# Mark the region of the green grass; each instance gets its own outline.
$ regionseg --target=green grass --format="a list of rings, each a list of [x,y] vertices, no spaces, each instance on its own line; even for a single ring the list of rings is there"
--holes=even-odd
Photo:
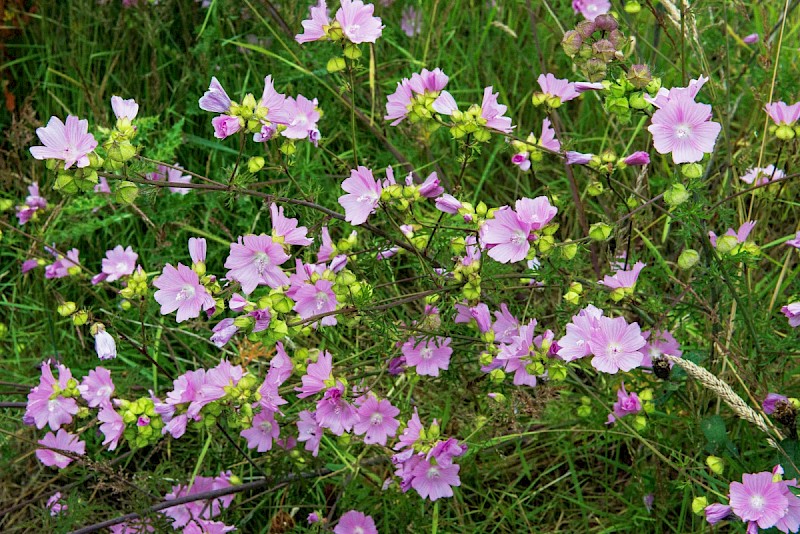
[[[223,276],[228,244],[241,234],[269,232],[269,207],[261,198],[200,190],[182,197],[142,186],[134,207],[93,195],[59,196],[49,172],[26,152],[35,143],[34,130],[52,115],[86,117],[99,139],[99,127],[113,127],[110,95],[135,98],[140,105],[139,131],[143,157],[171,162],[227,185],[238,155],[238,139],[221,140],[212,137],[211,118],[196,103],[216,75],[235,101],[249,92],[259,95],[267,73],[279,91],[319,98],[323,139],[318,150],[300,143],[291,168],[290,181],[273,143],[262,152],[250,142],[244,156],[264,155],[269,167],[243,185],[278,196],[307,199],[341,212],[336,200],[354,161],[353,135],[360,163],[382,174],[388,164],[403,178],[407,172],[391,151],[399,152],[422,177],[435,170],[452,181],[459,174],[461,148],[443,128],[430,135],[406,124],[394,129],[382,120],[387,97],[402,77],[440,66],[450,76],[448,90],[460,102],[478,102],[486,85],[499,93],[517,127],[515,134],[540,133],[544,110],[532,106],[537,77],[543,71],[572,80],[584,79],[560,48],[561,33],[578,21],[566,1],[409,1],[423,12],[423,33],[411,39],[399,30],[403,2],[375,7],[387,28],[373,49],[366,47],[354,79],[355,107],[374,125],[358,121],[351,132],[348,76],[326,72],[325,65],[338,52],[328,43],[296,44],[293,35],[307,14],[307,3],[214,0],[209,11],[194,1],[166,0],[125,10],[116,0],[35,1],[26,16],[8,6],[10,24],[18,28],[0,51],[0,76],[16,97],[16,110],[0,109],[0,197],[22,203],[29,182],[38,180],[51,208],[39,221],[20,227],[39,242],[80,249],[82,264],[96,273],[107,248],[132,245],[149,274],[159,273],[164,263],[189,262],[186,241],[191,235],[209,239],[208,272]],[[293,348],[325,348],[333,353],[337,374],[362,378],[400,407],[407,421],[413,405],[428,425],[437,417],[444,435],[468,442],[469,450],[459,461],[462,486],[436,506],[383,481],[393,475],[388,452],[326,436],[320,455],[248,452],[258,471],[218,433],[192,432],[180,440],[165,439],[111,464],[129,449],[103,452],[94,429],[86,431],[88,462],[76,462],[63,472],[40,466],[32,452],[44,433],[21,424],[22,409],[0,408],[0,521],[2,532],[65,532],[126,513],[139,512],[160,501],[178,483],[186,484],[194,473],[209,477],[229,468],[245,482],[267,474],[275,484],[240,495],[220,519],[246,532],[283,532],[273,522],[279,513],[293,516],[294,532],[308,531],[305,518],[312,510],[336,521],[348,509],[373,515],[380,532],[709,532],[704,520],[690,513],[696,495],[717,503],[740,473],[768,470],[780,459],[757,428],[739,419],[716,396],[676,368],[670,382],[648,374],[625,374],[628,391],[653,388],[655,406],[645,429],[637,432],[627,421],[605,425],[621,376],[596,375],[586,363],[563,383],[524,388],[492,383],[477,368],[481,343],[472,327],[453,324],[452,304],[462,298],[457,292],[442,293],[442,331],[454,337],[451,369],[436,380],[412,374],[396,382],[384,372],[388,359],[399,354],[393,344],[408,334],[400,324],[422,319],[422,300],[340,321],[341,325],[295,338]],[[590,303],[642,325],[671,330],[687,357],[728,382],[755,409],[768,391],[798,396],[797,338],[778,309],[799,293],[797,253],[778,243],[798,230],[798,187],[795,181],[730,198],[744,186],[738,177],[760,160],[796,175],[797,140],[780,150],[771,136],[761,150],[768,95],[794,103],[800,81],[797,51],[800,11],[792,1],[778,54],[778,25],[785,2],[702,0],[692,4],[700,41],[684,38],[654,1],[660,22],[646,7],[636,16],[620,12],[621,29],[636,40],[629,63],[646,62],[665,87],[679,86],[702,73],[712,78],[697,99],[711,104],[723,129],[703,178],[687,181],[667,157],[657,156],[639,116],[626,123],[604,112],[602,98],[590,93],[563,106],[563,149],[597,153],[611,147],[619,155],[642,149],[656,157],[640,181],[634,168],[615,175],[621,197],[649,201],[675,182],[689,182],[692,199],[667,213],[663,202],[655,202],[615,229],[613,239],[594,247],[604,275],[608,261],[626,248],[630,236],[632,257],[647,263],[634,298],[615,304],[596,282],[588,245],[584,240],[574,261],[555,253],[544,260],[536,278],[545,288],[533,291],[518,280],[532,274],[486,260],[482,267],[483,300],[495,311],[501,303],[559,336],[579,308],[562,300],[571,281],[580,281],[585,288],[580,307]],[[0,401],[23,402],[29,388],[38,382],[37,364],[50,357],[66,363],[77,377],[98,365],[88,328],[77,328],[56,313],[57,304],[74,300],[110,328],[142,344],[171,375],[216,364],[224,354],[236,361],[257,355],[247,368],[262,377],[268,365],[266,349],[255,349],[240,338],[221,351],[208,342],[212,320],[178,325],[173,315],[162,317],[153,298],[122,310],[119,296],[87,279],[44,280],[42,270],[20,275],[19,262],[42,248],[19,229],[12,211],[4,212],[0,247]],[[534,173],[521,173],[509,162],[513,152],[499,135],[481,147],[465,168],[461,197],[494,208],[525,196],[549,195],[559,207],[557,241],[585,238],[563,165],[555,157]],[[355,251],[372,250],[348,264],[357,277],[374,285],[370,306],[437,287],[414,253],[395,257],[392,262],[373,262],[374,252],[388,243],[363,228]],[[172,383],[138,349],[118,338],[119,358],[104,363],[127,398],[146,396],[148,388],[163,396]],[[763,258],[713,258],[703,243],[709,229],[719,234],[749,219],[759,221],[753,236]],[[628,212],[611,190],[595,198],[585,192],[595,175],[578,166],[573,169],[588,223],[617,221]],[[351,226],[303,206],[285,207],[313,232],[328,223],[335,241],[349,235]],[[445,264],[451,259],[450,240],[465,232],[445,226],[439,230],[430,255]],[[709,416],[721,414],[727,440],[709,440],[700,426]],[[51,519],[43,504],[55,490],[65,495],[71,511]],[[677,267],[679,252],[691,246],[703,255],[700,264],[689,272]],[[709,453],[724,458],[725,474],[715,475],[704,464]],[[385,217],[375,224],[397,239],[401,235]],[[759,31],[762,41],[748,48],[739,37]],[[506,403],[490,402],[486,393],[503,391]],[[591,413],[578,416],[581,397],[588,397]],[[286,412],[293,416],[306,407],[293,399]],[[144,161],[132,163],[132,171],[153,171]],[[656,497],[649,513],[642,498],[649,493]]]

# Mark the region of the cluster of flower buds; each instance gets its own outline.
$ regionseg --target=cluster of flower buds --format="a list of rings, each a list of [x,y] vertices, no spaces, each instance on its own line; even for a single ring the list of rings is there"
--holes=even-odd
[[[107,157],[105,168],[112,171],[121,169],[124,164],[136,155],[137,149],[131,142],[137,133],[137,128],[132,121],[137,117],[139,106],[133,99],[124,100],[118,96],[112,96],[111,101],[112,108],[117,119],[115,126],[111,131],[101,129],[100,132],[109,134],[107,140],[103,143],[103,147],[106,151]]]
[[[154,401],[149,397],[142,397],[134,401],[129,401],[122,399],[117,401],[120,415],[125,426],[123,435],[132,450],[154,444],[162,437],[162,430],[165,424],[160,415],[156,412]]]
[[[634,111],[652,110],[652,104],[647,100],[656,96],[661,86],[661,80],[657,77],[653,77],[648,66],[643,64],[635,64],[630,67],[627,72],[613,81],[606,82],[608,91],[606,95],[605,107],[608,112],[616,115],[622,120],[626,121],[630,119]]]
[[[623,47],[629,42],[619,29],[619,25],[616,19],[610,14],[603,14],[598,16],[593,20],[583,20],[576,25],[575,29],[567,31],[562,40],[562,48],[567,55],[574,59],[579,69],[590,82],[599,82],[606,78],[608,64],[616,60],[624,59]]]

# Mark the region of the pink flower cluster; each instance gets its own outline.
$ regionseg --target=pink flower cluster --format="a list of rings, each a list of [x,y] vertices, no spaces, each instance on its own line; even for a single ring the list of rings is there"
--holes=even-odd
[[[341,0],[341,6],[335,14],[333,22],[329,17],[325,0],[320,0],[319,5],[310,7],[310,18],[301,22],[305,32],[294,37],[299,44],[321,40],[340,40],[342,37],[352,44],[375,43],[382,33],[383,26],[380,18],[373,17],[374,5],[370,4],[365,4],[360,0]]]
[[[174,529],[184,528],[183,532],[196,532],[200,533],[209,532],[226,532],[234,529],[230,527],[226,530],[210,530],[208,522],[230,506],[235,496],[234,494],[224,496],[216,498],[209,501],[203,499],[173,506],[165,509],[161,513],[172,519],[172,525]],[[179,485],[173,486],[171,492],[165,495],[165,501],[170,501],[178,498],[231,487],[232,472],[226,471],[215,477],[209,477],[199,476],[195,477],[191,486]],[[194,528],[187,528],[194,523]]]
[[[534,241],[539,238],[536,232],[548,224],[555,216],[558,209],[551,205],[547,197],[541,196],[534,199],[524,198],[516,201],[515,210],[507,206],[502,207],[495,212],[494,218],[486,221],[480,228],[480,242],[482,247],[488,250],[488,255],[500,263],[513,263],[525,259],[530,249],[530,241]]]
[[[31,220],[38,210],[44,210],[47,206],[47,200],[40,195],[39,187],[37,182],[34,182],[28,187],[29,195],[27,196],[24,204],[16,207],[16,215],[20,225],[24,225]]]

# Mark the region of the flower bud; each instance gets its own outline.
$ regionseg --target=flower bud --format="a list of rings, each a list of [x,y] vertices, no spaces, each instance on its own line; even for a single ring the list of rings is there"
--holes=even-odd
[[[362,53],[357,44],[349,43],[344,47],[344,54],[347,58],[355,60],[361,57]]]
[[[578,249],[578,245],[574,243],[570,243],[565,245],[561,247],[561,251],[562,255],[565,259],[570,260],[574,258],[576,254]]]
[[[697,179],[702,177],[704,171],[703,166],[698,163],[690,163],[682,165],[681,170],[682,174],[686,177],[690,179]]]
[[[57,312],[63,317],[67,317],[71,315],[76,311],[77,307],[75,302],[69,301],[62,304],[57,307]]]
[[[592,410],[591,406],[587,405],[581,405],[577,410],[577,415],[580,417],[585,418],[590,416],[592,411]]]
[[[594,21],[588,20],[583,20],[576,25],[575,30],[580,34],[583,39],[589,39],[596,30],[596,26]]]
[[[597,16],[594,20],[595,25],[598,30],[605,31],[609,32],[617,29],[619,25],[616,19],[612,15],[608,14],[602,14]]]
[[[500,369],[495,369],[490,371],[489,375],[490,381],[496,384],[499,384],[503,382],[505,378],[505,372]]]
[[[120,203],[125,204],[129,204],[133,203],[138,195],[138,187],[133,182],[125,181],[121,181],[117,186],[115,193],[115,200]]]
[[[346,67],[346,63],[344,57],[334,57],[329,60],[326,66],[327,72],[332,73],[338,72],[344,70]]]
[[[794,139],[796,135],[794,129],[789,126],[785,124],[782,124],[776,129],[775,134],[778,138],[782,140],[787,141]]]
[[[600,241],[604,241],[608,239],[611,235],[613,228],[609,225],[605,223],[594,223],[590,228],[589,233],[589,237],[595,240]]]
[[[625,3],[624,8],[625,12],[633,15],[638,14],[641,10],[641,6],[638,1],[632,0]]]
[[[258,172],[264,167],[265,163],[265,159],[259,155],[255,157],[251,157],[248,161],[248,168],[249,172],[254,173]]]
[[[616,52],[616,49],[612,43],[607,39],[602,39],[597,41],[592,44],[592,51],[594,56],[599,58],[606,62],[613,60]]]
[[[673,208],[685,202],[689,197],[689,193],[684,185],[677,182],[664,192],[664,200],[669,206]]]
[[[587,60],[584,65],[584,71],[589,82],[599,82],[605,79],[607,72],[607,63],[601,59],[595,58],[594,57]]]
[[[80,326],[84,325],[88,321],[89,315],[86,310],[81,310],[77,312],[72,316],[73,325]]]
[[[631,66],[626,75],[627,80],[637,89],[644,89],[652,80],[652,75],[648,65],[644,64],[636,64]]]
[[[723,459],[715,456],[708,456],[706,459],[706,463],[709,468],[713,472],[718,475],[722,475],[725,466]]]
[[[574,57],[580,49],[583,42],[583,39],[579,32],[575,30],[569,30],[564,35],[561,42],[562,47],[565,53],[570,57]]]
[[[737,236],[724,235],[717,238],[716,243],[716,249],[719,253],[724,254],[730,253],[730,252],[739,245]]]
[[[706,497],[695,497],[692,502],[692,510],[694,514],[699,516],[704,515],[704,509],[708,506],[708,502]]]
[[[647,109],[651,104],[645,100],[642,92],[637,92],[632,94],[628,98],[629,104],[632,109],[641,110]]]

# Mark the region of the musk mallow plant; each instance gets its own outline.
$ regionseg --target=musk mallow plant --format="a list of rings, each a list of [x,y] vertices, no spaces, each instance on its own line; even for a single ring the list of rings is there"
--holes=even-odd
[[[380,49],[387,26],[371,4],[344,0],[332,16],[324,1],[312,7],[295,39],[305,47],[341,48],[327,64],[305,64],[308,81],[265,72],[261,99],[234,84],[222,65],[204,93],[191,96],[206,131],[203,146],[234,153],[230,167],[191,168],[186,160],[151,158],[147,99],[112,97],[113,129],[74,115],[50,118],[29,154],[46,162],[8,226],[29,241],[18,270],[76,299],[57,302],[58,325],[90,342],[91,359],[66,353],[41,361],[21,419],[35,438],[35,456],[43,466],[69,474],[100,460],[194,449],[197,463],[160,494],[150,515],[112,519],[116,531],[228,532],[234,528],[236,495],[292,471],[288,481],[308,476],[334,476],[365,487],[437,515],[453,498],[470,503],[472,482],[494,447],[532,437],[531,431],[501,428],[501,412],[521,422],[525,399],[538,399],[554,420],[571,418],[594,433],[625,434],[674,471],[697,459],[683,454],[677,462],[660,449],[678,418],[689,418],[690,391],[752,424],[759,437],[739,444],[704,418],[707,453],[726,454],[743,482],[718,474],[684,479],[693,492],[729,502],[696,506],[709,522],[739,521],[751,532],[774,527],[786,533],[800,530],[795,480],[747,463],[759,448],[774,449],[796,477],[794,404],[781,394],[760,405],[737,373],[719,378],[706,368],[737,369],[744,357],[761,358],[760,334],[740,294],[773,248],[759,214],[740,212],[739,228],[717,236],[712,229],[727,228],[700,199],[714,183],[724,113],[697,98],[718,81],[707,71],[683,86],[674,76],[642,63],[607,2],[572,2],[584,19],[564,35],[561,58],[575,66],[537,73],[523,95],[508,91],[500,79],[473,80],[436,64],[388,73],[366,67],[362,51]],[[62,234],[61,243],[41,239],[61,204],[100,201],[137,214],[217,195],[240,220],[217,232],[191,224],[158,251],[122,235],[94,255]],[[782,151],[794,150],[795,107],[766,102],[761,118],[775,123],[763,145],[776,162],[742,161],[742,180],[727,179],[737,197],[768,184],[778,196],[791,173],[789,160],[778,174]],[[345,511],[341,507],[333,514],[308,513],[310,527],[341,533],[379,531],[381,508]],[[795,335],[800,306],[779,281],[765,313],[777,338]],[[589,107],[628,137],[580,134],[574,116]],[[506,191],[482,165],[488,152],[518,182]],[[396,135],[418,140],[427,155],[406,158],[390,141]],[[797,239],[786,239],[777,271],[792,269]],[[331,172],[305,176],[302,165],[334,159]],[[123,361],[135,369],[153,369],[145,384],[122,369]],[[76,504],[60,505],[59,496],[47,508],[59,515],[75,513]],[[383,92],[372,93],[355,79],[376,76]],[[322,112],[344,105],[346,113],[341,125]],[[238,461],[210,468],[211,453]],[[337,81],[329,93],[317,70]],[[752,335],[753,351],[732,342]],[[282,177],[264,189],[260,175]],[[358,104],[367,101],[374,105],[368,118]],[[365,133],[375,133],[379,143],[365,143]],[[370,127],[355,129],[357,113]],[[657,223],[660,240],[647,237]]]

